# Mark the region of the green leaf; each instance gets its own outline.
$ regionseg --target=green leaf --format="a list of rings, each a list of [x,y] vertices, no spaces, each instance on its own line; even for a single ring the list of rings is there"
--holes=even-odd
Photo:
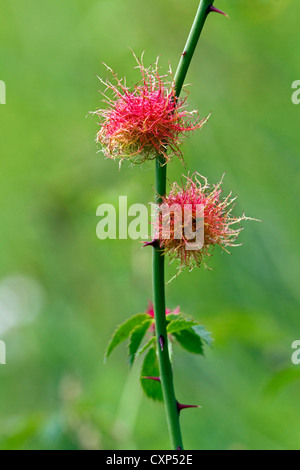
[[[143,347],[138,350],[135,356],[135,358],[139,357],[140,356],[151,346],[156,342],[156,338],[154,335]]]
[[[197,354],[204,355],[203,342],[199,335],[191,328],[191,329],[184,330],[177,332],[174,333],[174,336],[181,346],[188,351],[192,353]]]
[[[105,355],[105,361],[111,353],[115,348],[117,346],[123,341],[128,338],[133,330],[138,326],[142,324],[145,320],[149,318],[149,314],[139,314],[132,317],[118,327],[112,337],[108,345]]]
[[[174,331],[173,335],[182,347],[192,353],[204,355],[204,343],[211,347],[213,342],[211,335],[211,333],[207,331],[203,325],[197,324],[188,329],[183,329],[179,331]]]
[[[177,316],[177,318],[173,320],[171,320],[167,326],[167,333],[172,334],[179,331],[189,329],[194,326],[198,325],[199,324],[195,321],[193,319],[181,316]]]
[[[154,380],[142,378],[145,377],[159,377],[159,369],[155,346],[153,346],[148,352],[144,360],[141,372],[141,385],[144,392],[149,398],[159,401],[163,401],[162,391],[160,382]]]
[[[203,325],[195,325],[197,326],[193,326],[192,330],[209,346],[211,347],[213,343],[213,339],[211,333],[208,331],[206,329]]]
[[[173,320],[174,320],[178,319],[179,315],[180,314],[168,314],[166,317],[167,323],[169,323]],[[180,317],[182,316],[181,314]]]
[[[150,326],[153,321],[152,318],[148,319],[145,321],[140,325],[134,329],[131,335],[129,345],[129,357],[130,365],[132,365],[135,359],[136,355],[136,353],[144,337]]]

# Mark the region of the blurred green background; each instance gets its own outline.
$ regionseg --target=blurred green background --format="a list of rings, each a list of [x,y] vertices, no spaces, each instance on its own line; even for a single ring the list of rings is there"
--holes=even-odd
[[[87,114],[101,106],[97,75],[107,78],[103,61],[131,83],[139,80],[130,48],[139,56],[145,49],[145,65],[152,64],[159,54],[162,68],[177,66],[198,2],[173,0],[86,0],[6,1],[1,4],[0,29],[0,79],[6,82],[8,104],[0,106],[0,225],[0,338],[7,346],[7,365],[0,365],[0,449],[161,449],[170,447],[163,407],[143,397],[138,382],[139,363],[130,371],[125,357],[126,345],[114,352],[106,366],[102,365],[105,346],[117,324],[136,313],[144,311],[151,296],[151,250],[142,250],[140,241],[99,241],[96,236],[96,208],[103,202],[117,204],[119,195],[127,195],[129,204],[149,202],[153,197],[154,166],[132,168],[104,159],[94,142],[98,121]],[[215,5],[229,13],[229,21],[219,15],[210,16],[188,76],[190,109],[198,108],[202,117],[213,111],[208,124],[185,143],[186,169],[176,160],[167,170],[170,181],[177,180],[189,170],[198,171],[215,184],[225,172],[224,191],[239,195],[236,211],[260,219],[263,223],[247,222],[241,236],[242,247],[233,249],[231,256],[217,250],[210,262],[212,272],[202,269],[184,273],[167,287],[168,306],[196,316],[212,332],[216,342],[204,359],[175,349],[174,373],[178,400],[202,405],[203,409],[186,411],[182,416],[182,429],[186,449],[300,449],[300,366],[291,364],[291,343],[300,337],[299,306],[299,186],[300,182],[299,131],[300,106],[291,104],[291,83],[299,78],[300,37],[299,32],[300,3],[289,0],[218,0]],[[173,266],[168,269],[168,278],[174,274]]]

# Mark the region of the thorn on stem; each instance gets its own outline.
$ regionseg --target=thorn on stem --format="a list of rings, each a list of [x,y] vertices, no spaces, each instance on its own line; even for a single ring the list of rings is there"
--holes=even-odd
[[[152,248],[158,247],[158,241],[159,240],[155,239],[150,242],[144,242],[143,247],[144,248],[150,246],[154,247]]]
[[[194,408],[201,408],[200,406],[196,405],[186,405],[180,404],[178,401],[177,404],[177,409],[179,414],[183,409]]]
[[[221,14],[227,17],[228,19],[229,17],[229,15],[213,6],[214,5],[210,5],[208,11],[209,13],[213,12]]]
[[[165,342],[164,338],[161,334],[159,338],[159,342],[161,349],[161,351],[163,351]]]
[[[158,382],[162,382],[161,381],[160,377],[158,377],[144,376],[140,378],[144,379],[153,380]]]

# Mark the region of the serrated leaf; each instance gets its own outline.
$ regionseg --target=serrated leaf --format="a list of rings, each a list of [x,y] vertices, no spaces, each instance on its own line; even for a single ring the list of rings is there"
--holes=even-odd
[[[144,392],[149,398],[159,401],[163,401],[162,391],[160,382],[150,379],[146,379],[142,377],[159,377],[159,369],[157,357],[156,352],[156,348],[152,346],[147,353],[144,360],[141,372],[141,385]]]
[[[208,331],[206,329],[203,325],[195,325],[197,326],[193,326],[192,330],[209,346],[211,347],[213,343],[213,339],[211,333]]]
[[[114,333],[108,345],[105,355],[105,361],[111,353],[115,348],[117,346],[123,341],[128,338],[133,330],[138,326],[142,324],[145,320],[149,318],[148,314],[139,314],[132,317],[118,327]]]
[[[141,343],[153,320],[150,318],[143,322],[142,324],[135,328],[131,334],[129,345],[129,357],[130,365],[132,365],[135,359],[136,353]]]
[[[194,326],[199,325],[198,322],[197,322],[192,319],[185,317],[181,316],[177,316],[177,318],[173,320],[171,320],[167,326],[167,332],[170,334],[184,330],[189,329]]]
[[[179,315],[180,314],[168,314],[166,317],[167,323],[169,323],[173,320],[174,320],[178,319]]]
[[[140,356],[151,346],[156,342],[156,338],[154,335],[144,346],[137,351],[135,358],[139,357]]]
[[[192,329],[184,330],[180,331],[173,334],[176,339],[183,348],[192,353],[197,354],[204,355],[203,342],[202,340],[196,332],[191,328]]]

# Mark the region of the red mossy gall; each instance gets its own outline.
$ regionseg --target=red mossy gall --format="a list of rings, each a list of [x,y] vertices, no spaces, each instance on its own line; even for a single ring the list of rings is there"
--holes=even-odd
[[[154,310],[154,306],[152,302],[150,301],[149,300],[148,307],[145,313],[147,314],[154,319],[155,315]],[[171,315],[179,315],[180,311],[180,307],[179,306],[173,310],[166,308],[165,311],[166,316]],[[150,331],[154,332],[155,330],[155,325],[154,323],[149,327]]]
[[[241,226],[235,228],[234,226],[244,220],[253,220],[246,217],[244,214],[240,217],[236,217],[232,215],[233,203],[236,198],[232,198],[230,193],[227,197],[222,198],[222,192],[221,187],[222,181],[211,188],[206,179],[197,173],[190,176],[186,177],[186,182],[181,185],[174,183],[168,195],[162,198],[162,205],[159,207],[167,207],[171,210],[167,211],[161,210],[155,222],[156,237],[163,252],[180,261],[180,270],[186,266],[192,269],[196,266],[206,265],[204,259],[212,254],[212,250],[217,244],[227,252],[227,247],[238,246],[235,242],[242,229]],[[189,208],[189,212],[191,217],[192,233],[196,233],[197,228],[202,222],[202,242],[199,249],[190,249],[191,240],[187,239],[185,227],[186,220],[184,216],[186,207]],[[173,213],[174,208],[180,208],[180,219],[176,218],[174,211]],[[201,220],[199,221],[198,208],[201,207]],[[164,217],[168,218],[167,223]]]
[[[146,68],[141,61],[136,58],[141,76],[141,81],[131,88],[127,87],[125,80],[120,80],[116,74],[107,66],[113,77],[113,84],[109,81],[104,82],[100,79],[106,88],[104,95],[105,109],[98,109],[95,113],[99,118],[100,129],[97,134],[96,141],[101,144],[102,151],[107,158],[117,159],[121,162],[126,159],[133,163],[142,163],[156,158],[158,154],[162,154],[168,162],[174,155],[182,159],[180,147],[183,138],[190,132],[202,127],[208,118],[200,119],[196,111],[186,111],[186,97],[181,99],[176,98],[174,83],[171,70],[167,75],[160,76],[159,72],[158,59],[153,67]],[[109,89],[112,93],[112,97],[106,96]]]
[[[154,307],[152,302],[150,301],[149,300],[148,306],[146,312],[149,315],[153,318],[154,318]],[[171,310],[167,308],[166,307],[165,313],[166,311],[166,316],[171,314],[176,315],[178,315],[180,312],[180,307],[178,306],[175,310]]]

